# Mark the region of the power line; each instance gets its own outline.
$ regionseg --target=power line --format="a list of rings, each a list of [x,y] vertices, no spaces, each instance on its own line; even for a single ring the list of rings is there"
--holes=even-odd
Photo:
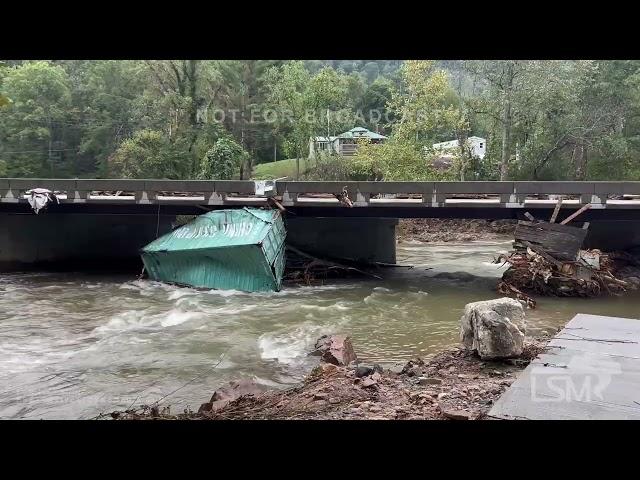
[[[64,151],[77,151],[77,149],[75,148],[63,149],[52,149],[50,150],[46,148],[42,148],[44,149],[36,150],[12,151],[0,151],[1,154],[10,154],[31,153],[39,153],[51,151],[51,152]]]

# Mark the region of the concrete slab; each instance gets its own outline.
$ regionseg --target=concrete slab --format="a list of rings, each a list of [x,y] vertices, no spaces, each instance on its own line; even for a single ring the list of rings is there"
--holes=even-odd
[[[490,417],[502,419],[640,419],[640,320],[605,316],[578,314],[550,341],[548,350],[533,361],[496,403],[489,413]]]

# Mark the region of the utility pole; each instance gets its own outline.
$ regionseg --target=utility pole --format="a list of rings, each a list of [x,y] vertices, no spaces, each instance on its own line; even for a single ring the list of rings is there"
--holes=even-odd
[[[54,178],[54,168],[52,154],[52,147],[53,129],[52,122],[50,118],[49,119],[49,130],[48,151],[48,159],[50,166],[51,173],[51,178]]]

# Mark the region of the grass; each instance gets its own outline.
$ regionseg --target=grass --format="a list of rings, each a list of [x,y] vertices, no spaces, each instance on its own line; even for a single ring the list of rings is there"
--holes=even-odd
[[[265,180],[286,177],[290,179],[295,179],[296,173],[296,159],[288,159],[274,162],[261,163],[254,167],[252,178],[256,180]],[[300,161],[300,174],[302,174],[308,170],[311,166],[311,162],[303,158]]]

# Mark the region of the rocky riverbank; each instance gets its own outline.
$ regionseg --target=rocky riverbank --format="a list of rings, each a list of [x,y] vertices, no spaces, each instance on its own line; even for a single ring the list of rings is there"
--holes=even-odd
[[[319,364],[299,386],[285,390],[268,390],[247,380],[231,383],[217,390],[210,401],[202,405],[198,412],[187,411],[173,415],[169,409],[158,405],[108,414],[102,417],[118,419],[198,419],[205,420],[230,419],[310,419],[373,420],[377,419],[442,420],[446,419],[459,420],[484,419],[494,402],[507,389],[529,362],[543,350],[548,339],[531,339],[525,343],[523,354],[517,359],[483,361],[477,354],[461,348],[449,349],[427,360],[415,359],[402,366],[383,370],[378,366],[355,365],[343,366],[332,364],[331,354],[323,354]]]
[[[397,229],[397,236],[398,242],[418,241],[423,242],[460,242],[480,240],[512,239],[516,224],[515,220],[455,219],[445,219],[428,218],[424,219],[400,219]]]

